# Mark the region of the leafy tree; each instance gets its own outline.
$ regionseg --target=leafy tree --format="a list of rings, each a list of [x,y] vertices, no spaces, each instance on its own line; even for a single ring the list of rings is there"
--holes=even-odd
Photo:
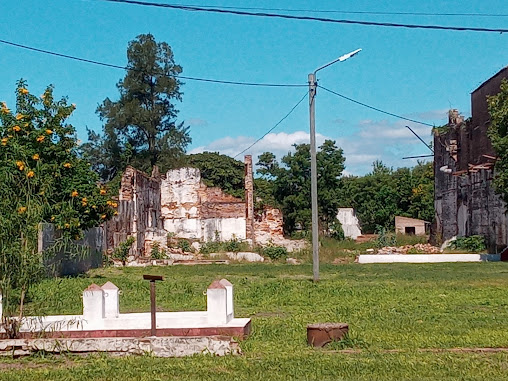
[[[304,230],[310,230],[311,226],[310,155],[310,146],[306,144],[295,145],[295,153],[289,153],[282,158],[280,166],[273,154],[267,152],[259,156],[257,173],[272,187],[274,200],[279,204],[283,211],[285,228],[286,232],[291,233],[299,227]],[[335,221],[339,199],[338,195],[340,178],[344,167],[344,159],[342,150],[337,147],[334,141],[326,140],[317,154],[318,180],[318,209],[320,227],[321,231],[327,231],[330,224]]]
[[[244,198],[244,163],[234,159],[226,155],[222,155],[217,152],[204,152],[202,153],[188,155],[186,159],[186,165],[200,169],[202,180],[208,186],[215,187],[219,187],[227,193],[236,197]]]
[[[175,63],[171,47],[165,42],[157,43],[152,34],[142,34],[129,43],[127,51],[128,62],[126,76],[116,84],[121,96],[117,102],[107,97],[96,111],[105,123],[103,135],[89,133],[90,144],[83,146],[85,155],[104,178],[111,178],[113,174],[124,169],[126,164],[130,164],[141,170],[150,171],[153,165],[159,165],[164,170],[174,167],[183,156],[188,145],[191,141],[188,127],[184,127],[183,123],[175,123],[178,112],[173,102],[182,100],[181,83],[177,78],[183,68]],[[93,156],[99,150],[104,150],[107,155]]]
[[[67,99],[54,100],[52,87],[48,87],[40,98],[30,94],[24,81],[20,80],[17,84],[16,112],[11,111],[5,102],[1,102],[0,111],[0,213],[0,292],[3,296],[4,314],[3,327],[15,327],[17,321],[8,317],[17,309],[22,318],[25,295],[29,287],[43,275],[43,254],[37,251],[38,227],[39,222],[53,222],[67,237],[78,238],[82,229],[98,225],[113,215],[115,202],[107,199],[107,191],[97,186],[98,176],[90,168],[89,163],[78,156],[75,129],[65,121],[75,109],[75,105],[68,105]]]
[[[508,81],[504,78],[501,84],[500,91],[497,95],[489,96],[487,101],[489,112],[491,116],[491,123],[488,132],[490,139],[498,157],[495,167],[495,174],[494,183],[497,191],[506,203],[508,203]]]
[[[393,229],[395,216],[398,215],[432,221],[434,214],[434,183],[432,163],[419,163],[413,168],[400,168],[394,171],[379,161],[375,161],[372,172],[360,177],[354,176],[345,177],[341,180],[340,207],[354,207],[364,232],[369,233],[376,231],[378,226],[384,229]]]

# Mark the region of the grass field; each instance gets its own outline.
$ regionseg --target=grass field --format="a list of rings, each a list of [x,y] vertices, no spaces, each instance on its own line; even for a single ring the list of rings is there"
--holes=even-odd
[[[39,355],[21,359],[0,359],[0,380],[255,380],[259,379],[272,380],[497,380],[508,379],[508,352],[459,352],[456,348],[508,348],[508,263],[483,263],[411,265],[406,264],[362,265],[352,263],[343,265],[322,265],[321,280],[317,285],[310,281],[312,272],[311,265],[294,266],[278,264],[191,266],[177,266],[162,268],[111,268],[96,270],[83,277],[44,281],[30,292],[29,313],[42,309],[46,313],[81,313],[81,291],[93,282],[101,284],[111,280],[122,289],[121,312],[149,311],[149,284],[141,279],[143,273],[162,274],[166,280],[158,284],[158,306],[164,310],[206,310],[206,298],[202,293],[214,279],[225,277],[235,285],[235,314],[239,317],[253,317],[253,334],[241,344],[243,355],[223,357],[200,356],[178,359],[161,359],[148,356],[123,358],[114,358],[102,355],[88,357]],[[311,322],[349,322],[351,336],[344,342],[334,344],[322,349],[314,349],[306,346],[306,325]]]

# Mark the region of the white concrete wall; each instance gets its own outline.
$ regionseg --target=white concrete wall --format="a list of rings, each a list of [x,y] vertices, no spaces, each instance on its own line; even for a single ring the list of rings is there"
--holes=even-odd
[[[220,241],[230,240],[234,237],[238,239],[246,239],[246,218],[222,218],[200,219],[195,218],[191,219],[181,218],[183,219],[166,219],[164,222],[164,229],[169,232],[173,233],[180,238],[197,239],[208,241],[215,240],[215,233],[218,232]]]
[[[339,208],[337,218],[341,224],[345,235],[345,237],[355,239],[362,234],[359,222],[356,216],[353,208]]]
[[[190,219],[199,217],[198,214],[199,196],[198,191],[201,185],[201,178],[199,169],[195,168],[183,168],[179,169],[167,171],[166,178],[161,180],[161,214],[164,219],[171,218],[185,218]]]
[[[109,281],[101,288],[94,284],[83,291],[83,315],[30,316],[25,318],[20,328],[21,332],[87,331],[94,330],[134,330],[151,328],[151,313],[140,313],[118,314],[118,288]],[[167,312],[156,312],[156,318],[157,328],[199,328],[222,327],[243,327],[249,322],[248,318],[234,319],[233,292],[233,285],[225,279],[213,282],[207,291],[207,311]],[[1,327],[0,332],[5,332]]]
[[[358,263],[366,264],[367,263],[430,263],[453,262],[470,262],[493,261],[500,261],[500,254],[409,254],[405,255],[391,254],[378,254],[376,255],[360,255],[358,258]]]

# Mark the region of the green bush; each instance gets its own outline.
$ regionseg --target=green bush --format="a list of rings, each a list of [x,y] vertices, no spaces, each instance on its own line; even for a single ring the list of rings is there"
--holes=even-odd
[[[151,245],[151,250],[150,255],[152,259],[164,259],[166,256],[164,250],[160,247],[160,243],[158,242],[153,242]]]
[[[287,257],[288,253],[286,248],[282,246],[268,246],[262,249],[262,255],[267,257],[273,260],[278,260]]]
[[[130,249],[132,245],[135,241],[135,238],[131,236],[132,237],[129,237],[124,241],[119,244],[114,250],[111,256],[112,258],[116,259],[121,260],[124,265],[126,261],[129,254]]]
[[[378,234],[378,236],[376,240],[376,246],[380,248],[387,246],[393,246],[397,245],[397,238],[395,234],[389,232],[385,227],[378,225],[376,228],[376,234]]]
[[[189,241],[185,239],[180,239],[178,242],[178,248],[179,248],[184,252],[191,252],[192,250],[192,249],[191,245]]]
[[[449,247],[455,250],[466,250],[470,252],[480,252],[486,250],[486,246],[485,237],[480,235],[474,235],[467,237],[459,237],[454,241],[450,243]]]

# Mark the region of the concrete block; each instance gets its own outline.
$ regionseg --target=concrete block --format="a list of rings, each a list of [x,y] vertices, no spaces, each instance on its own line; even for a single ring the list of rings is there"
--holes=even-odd
[[[85,320],[90,321],[99,320],[104,318],[104,300],[103,291],[97,284],[93,284],[83,291],[83,316]]]
[[[209,324],[225,324],[228,322],[227,315],[227,292],[226,288],[220,281],[216,280],[208,287],[207,292],[207,318]]]
[[[119,314],[119,290],[117,286],[112,283],[113,282],[108,281],[108,282],[104,284],[101,288],[103,290],[104,308],[104,317],[109,318],[118,318]]]

